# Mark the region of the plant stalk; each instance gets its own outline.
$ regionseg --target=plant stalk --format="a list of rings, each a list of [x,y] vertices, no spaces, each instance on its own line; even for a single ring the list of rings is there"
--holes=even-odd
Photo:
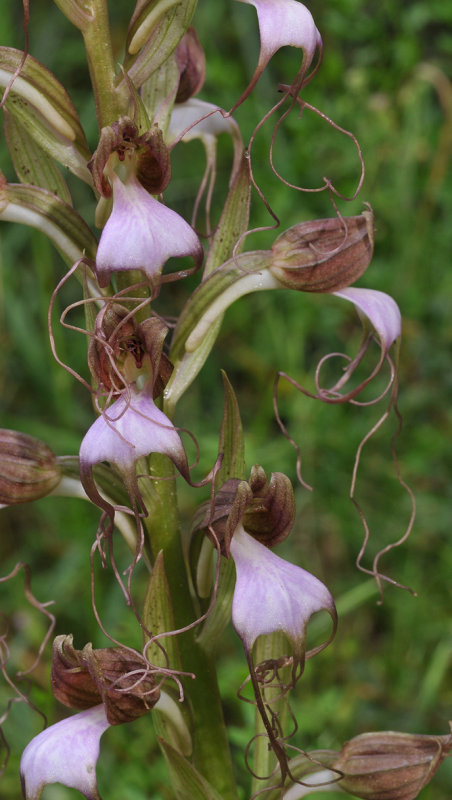
[[[177,637],[183,670],[196,676],[194,680],[186,679],[184,683],[184,692],[192,716],[193,762],[197,770],[221,795],[224,800],[237,800],[237,790],[224,719],[216,672],[215,653],[206,651],[195,639],[196,628],[192,628]],[[145,524],[149,537],[153,555],[163,549],[165,562],[165,570],[171,594],[176,630],[191,625],[197,617],[189,585],[186,565],[181,541],[174,467],[169,459],[159,454],[153,454],[150,458],[150,474],[153,479],[150,487],[146,492],[145,481],[141,481],[140,490],[149,511]]]
[[[120,95],[114,85],[115,77],[115,71],[109,21],[107,4],[106,0],[91,0],[90,7],[92,18],[88,25],[83,29],[83,35],[90,75],[95,101],[99,131],[104,127],[112,124],[121,115],[121,108]]]

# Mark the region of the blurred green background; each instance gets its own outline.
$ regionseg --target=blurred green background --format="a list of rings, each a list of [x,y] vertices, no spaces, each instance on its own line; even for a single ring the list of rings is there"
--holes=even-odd
[[[391,0],[313,0],[309,5],[326,45],[322,67],[304,97],[360,141],[366,165],[366,179],[358,200],[339,204],[342,214],[360,213],[364,200],[372,203],[376,226],[375,257],[360,285],[387,291],[399,302],[404,322],[400,367],[400,407],[404,427],[397,444],[402,475],[416,493],[417,517],[410,541],[384,558],[382,570],[418,594],[387,586],[381,607],[373,583],[354,566],[364,533],[359,518],[348,496],[354,457],[359,442],[380,416],[378,408],[322,406],[281,384],[280,412],[303,455],[303,474],[315,491],[297,488],[297,526],[281,552],[327,582],[342,612],[336,641],[308,665],[293,702],[301,729],[294,742],[303,748],[339,748],[344,741],[363,731],[388,729],[422,733],[447,733],[452,713],[452,616],[450,524],[452,496],[451,405],[452,192],[450,160],[452,145],[452,5],[441,0],[398,2]],[[271,405],[275,371],[283,370],[310,389],[317,360],[334,349],[354,353],[359,341],[359,323],[351,307],[334,297],[282,292],[245,297],[229,310],[214,352],[180,405],[176,422],[193,431],[201,445],[200,477],[215,458],[223,398],[219,370],[224,367],[238,395],[246,436],[247,466],[258,462],[268,471],[285,471],[296,483],[294,451],[278,430]],[[40,436],[59,454],[75,453],[94,415],[87,394],[51,359],[45,322],[50,293],[66,267],[44,235],[10,223],[1,225],[0,425]],[[34,593],[42,601],[54,598],[58,633],[74,633],[76,645],[105,643],[95,626],[90,606],[88,554],[99,514],[84,502],[50,498],[31,505],[1,511],[0,572],[5,576],[19,559],[32,565]],[[229,0],[200,0],[194,22],[207,53],[207,78],[200,97],[229,109],[245,87],[258,59],[258,35],[254,8]],[[354,192],[360,168],[351,142],[307,110],[299,120],[293,111],[276,138],[276,167],[290,183],[318,187],[326,174],[345,195]],[[112,729],[103,738],[99,770],[101,794],[111,800],[165,799],[165,777],[147,717],[133,724]],[[96,123],[81,38],[50,0],[31,0],[30,49],[65,84],[76,106],[93,150],[96,145]],[[409,518],[409,504],[391,462],[390,440],[397,427],[393,419],[365,446],[356,494],[372,529],[367,566],[377,551],[403,534]],[[302,220],[333,215],[328,194],[304,194],[288,188],[271,173],[267,159],[272,123],[262,129],[253,146],[255,177],[285,229]],[[242,754],[250,735],[250,709],[234,696],[247,671],[236,636],[229,630],[218,662],[226,714],[244,798],[248,789]],[[9,634],[11,674],[30,662],[46,628],[42,618],[25,603],[21,576],[0,587],[0,606]],[[299,67],[300,52],[286,48],[275,56],[250,99],[235,113],[246,141],[265,112],[278,100],[277,82],[289,82]],[[189,218],[204,165],[200,143],[176,147],[166,201]],[[19,798],[18,753],[40,728],[39,718],[24,705],[15,704],[4,729],[14,753],[0,785],[0,798]],[[107,629],[130,644],[139,645],[139,633],[108,575],[98,576],[98,600]],[[32,677],[32,700],[54,721],[66,713],[49,695],[48,653]],[[0,18],[0,44],[23,47],[21,2],[5,0]],[[56,331],[61,357],[86,376],[86,344],[82,337]],[[162,312],[176,315],[198,279],[169,285],[159,301]],[[213,214],[217,219],[226,190],[231,160],[230,142],[220,140],[219,171]],[[113,35],[121,61],[124,31],[134,3],[117,0],[111,6]],[[421,799],[450,800],[452,763],[447,761]],[[91,225],[94,206],[90,193],[69,176],[75,206]],[[186,527],[200,494],[181,485],[181,511]],[[273,222],[255,195],[250,219],[253,227]],[[44,790],[44,800],[66,800],[80,795],[57,786]],[[247,249],[268,247],[275,233],[250,235]],[[2,139],[0,166],[10,181],[15,177]],[[62,304],[79,298],[76,284],[62,293]],[[0,687],[0,715],[11,694]]]

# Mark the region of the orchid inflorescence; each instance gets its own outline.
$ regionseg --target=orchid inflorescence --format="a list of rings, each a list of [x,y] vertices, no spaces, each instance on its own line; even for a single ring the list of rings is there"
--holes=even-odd
[[[224,313],[237,298],[262,290],[280,290],[330,294],[354,304],[364,329],[357,355],[331,354],[320,361],[312,391],[282,371],[275,379],[274,406],[277,423],[297,450],[296,475],[304,488],[298,444],[292,440],[278,408],[278,385],[285,379],[301,393],[328,404],[365,404],[363,392],[386,366],[389,378],[374,402],[388,397],[387,407],[370,436],[396,407],[398,347],[402,320],[396,301],[383,292],[351,285],[365,273],[373,255],[374,223],[370,205],[359,215],[344,217],[337,205],[342,196],[328,178],[317,190],[329,193],[334,213],[331,218],[299,222],[275,236],[270,249],[246,250],[252,188],[277,220],[254,175],[253,142],[264,121],[276,117],[268,164],[277,176],[272,152],[279,130],[291,109],[312,109],[355,142],[362,172],[354,198],[362,185],[363,161],[357,140],[303,100],[303,91],[321,66],[322,38],[309,9],[297,0],[239,0],[255,7],[260,38],[258,63],[247,87],[229,110],[199,96],[208,67],[201,44],[191,23],[197,0],[139,0],[130,21],[123,65],[114,67],[106,1],[55,0],[60,9],[84,37],[100,133],[92,153],[68,92],[47,68],[26,51],[0,48],[7,139],[19,184],[0,179],[0,218],[38,228],[53,241],[69,267],[49,300],[49,337],[56,360],[85,386],[97,415],[81,443],[78,459],[55,457],[49,447],[35,438],[6,429],[0,433],[0,502],[6,504],[29,502],[53,493],[82,495],[102,511],[92,544],[90,589],[94,616],[111,646],[75,648],[70,633],[54,638],[51,686],[56,700],[78,712],[41,731],[25,748],[20,766],[25,800],[39,800],[46,784],[58,782],[79,790],[88,800],[99,798],[96,775],[101,736],[110,727],[147,715],[154,720],[174,797],[235,800],[238,796],[215,673],[215,651],[229,619],[242,642],[250,677],[241,690],[256,705],[256,731],[245,754],[256,796],[297,798],[326,786],[364,798],[414,799],[451,748],[451,736],[425,737],[390,732],[362,734],[344,745],[342,752],[300,750],[291,758],[286,714],[290,692],[302,677],[306,659],[316,656],[333,640],[337,625],[336,606],[329,590],[317,577],[273,552],[295,526],[295,494],[288,476],[253,465],[248,475],[238,401],[227,376],[223,374],[225,401],[217,457],[206,477],[194,482],[185,443],[186,432],[173,422],[176,406],[203,366],[217,338]],[[280,98],[257,125],[246,147],[233,113],[248,99],[274,54],[285,45],[301,51],[301,64],[292,81],[278,87]],[[163,200],[172,179],[171,151],[196,137],[204,144],[206,166],[193,206],[192,225]],[[121,641],[104,625],[96,600],[96,557],[121,586],[125,604],[132,609],[144,640],[141,651]],[[62,312],[59,323],[88,337],[88,368],[84,377],[60,360],[54,335],[56,299],[65,282],[79,280],[81,298]],[[58,163],[92,188],[96,201],[95,223],[101,230],[99,242],[75,207]],[[227,196],[219,213],[214,212],[217,142],[221,133],[232,137],[233,155]],[[177,510],[176,474],[195,490],[208,486],[209,499],[198,502],[191,530],[181,533]],[[193,272],[200,277],[176,320],[159,315],[155,300]],[[324,611],[329,617],[329,633],[315,646],[307,646],[307,630],[312,614]],[[345,365],[337,382],[325,387],[320,376],[325,361],[335,356]],[[121,572],[114,552],[119,532],[132,550],[132,562]],[[140,563],[149,573],[145,597],[137,598],[132,579]],[[380,350],[366,377],[356,379],[374,342]],[[384,581],[396,582],[380,572],[378,556],[371,570],[363,567],[381,587]],[[70,323],[72,311],[84,309],[85,329]],[[40,612],[45,609],[27,584],[27,598]],[[205,195],[205,232],[196,229]],[[258,643],[265,641],[265,658],[260,659]],[[48,642],[55,620],[49,613]],[[24,2],[26,29],[29,22],[28,2]]]

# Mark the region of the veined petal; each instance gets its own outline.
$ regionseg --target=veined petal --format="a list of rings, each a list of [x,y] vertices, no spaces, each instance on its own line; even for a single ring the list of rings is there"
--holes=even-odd
[[[246,533],[242,526],[238,526],[231,541],[230,550],[235,562],[237,576],[233,599],[232,612],[233,624],[248,653],[260,635],[283,631],[291,641],[296,651],[304,653],[304,643],[307,624],[312,614],[323,609],[328,611],[335,620],[336,614],[333,598],[324,584],[305,570],[284,560]]]
[[[121,472],[133,471],[137,460],[152,453],[162,453],[172,459],[178,469],[184,476],[188,476],[188,464],[183,444],[177,431],[168,418],[155,404],[151,396],[145,388],[140,392],[132,384],[127,392],[112,404],[92,425],[83,439],[80,449],[80,466],[85,470],[102,461],[108,461],[116,465]]]
[[[117,175],[113,175],[113,207],[112,212],[102,232],[96,258],[96,270],[99,284],[102,288],[107,286],[112,272],[122,270],[143,270],[151,282],[157,280],[165,263],[170,257],[192,256],[197,264],[201,263],[203,252],[199,239],[192,228],[181,216],[158,201],[146,191],[134,175],[130,175],[124,184]]]
[[[39,800],[45,785],[52,783],[59,783],[78,790],[89,800],[99,800],[96,775],[96,765],[99,754],[100,738],[109,725],[103,705],[98,705],[54,724],[37,735],[26,747],[21,758],[20,771],[23,793],[26,800]]]
[[[374,328],[380,340],[383,353],[386,354],[392,345],[401,335],[401,315],[397,304],[392,297],[380,291],[362,288],[349,287],[333,293],[333,294],[348,300],[354,304],[357,311],[366,317]]]

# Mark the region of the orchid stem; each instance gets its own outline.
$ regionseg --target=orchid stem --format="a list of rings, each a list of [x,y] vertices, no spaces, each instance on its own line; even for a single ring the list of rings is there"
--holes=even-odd
[[[196,675],[195,680],[184,681],[184,690],[192,715],[193,759],[196,768],[220,794],[224,800],[237,800],[237,792],[218,685],[214,653],[206,651],[195,639],[196,630],[193,628],[177,636],[183,670]],[[150,474],[153,479],[151,489],[146,493],[145,481],[141,482],[140,491],[150,513],[144,522],[150,539],[151,548],[154,555],[163,549],[165,556],[165,570],[171,596],[176,630],[191,624],[196,617],[193,601],[190,591],[181,540],[177,502],[176,483],[173,464],[167,457],[153,453],[150,459]]]
[[[121,110],[120,95],[114,85],[115,77],[115,71],[107,4],[105,0],[90,0],[91,20],[83,31],[84,42],[86,50],[91,82],[94,94],[99,131],[104,127],[110,125],[120,116]]]

